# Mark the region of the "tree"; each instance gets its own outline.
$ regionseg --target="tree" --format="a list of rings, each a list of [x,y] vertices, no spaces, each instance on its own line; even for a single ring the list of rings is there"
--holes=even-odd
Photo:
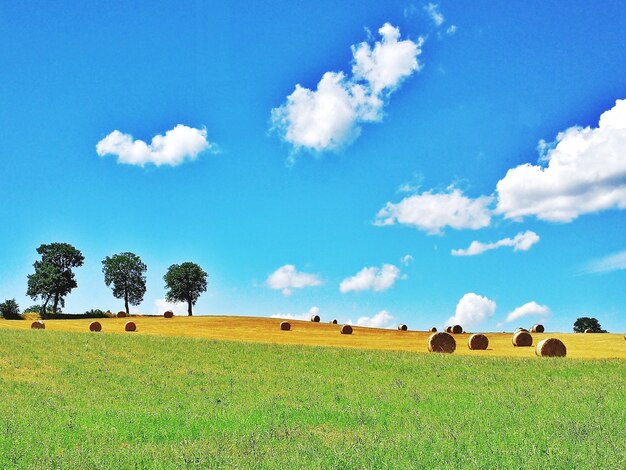
[[[34,300],[40,297],[43,302],[41,313],[42,317],[46,317],[48,304],[52,298],[53,303],[52,310],[54,314],[58,313],[58,305],[65,306],[64,297],[70,293],[77,285],[72,268],[83,266],[84,258],[81,252],[71,245],[66,243],[41,244],[36,250],[41,256],[41,260],[34,262],[35,273],[28,276],[28,287],[27,294]]]
[[[7,320],[17,320],[21,319],[19,308],[18,304],[16,303],[15,299],[9,299],[11,300],[6,300],[2,303],[0,303],[0,316]]]
[[[606,333],[607,331],[602,329],[600,324],[596,318],[584,317],[579,317],[575,322],[572,330],[576,333],[584,333],[586,329],[590,329],[593,333]]]
[[[125,252],[108,257],[108,256],[102,261],[105,284],[109,286],[113,285],[113,296],[119,299],[124,299],[126,315],[129,315],[129,304],[134,305],[139,305],[143,300],[146,290],[146,279],[145,274],[147,267],[141,260],[139,256],[129,252]]]
[[[200,295],[207,290],[207,273],[198,265],[192,262],[185,262],[179,265],[174,264],[169,267],[167,272],[164,276],[164,280],[166,284],[166,300],[173,302],[187,302],[188,306],[188,315],[193,316],[192,307],[196,302]]]

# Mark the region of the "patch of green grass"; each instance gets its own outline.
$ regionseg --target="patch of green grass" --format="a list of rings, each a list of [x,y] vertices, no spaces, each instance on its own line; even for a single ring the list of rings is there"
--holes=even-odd
[[[178,467],[313,468],[626,468],[626,360],[606,361],[482,358],[294,346],[281,346],[146,336],[0,330],[0,468],[173,468]]]

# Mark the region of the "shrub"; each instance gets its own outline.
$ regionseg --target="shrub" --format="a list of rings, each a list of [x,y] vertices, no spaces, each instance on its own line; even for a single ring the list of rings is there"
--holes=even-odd
[[[9,300],[6,300],[0,304],[0,316],[7,320],[21,320],[22,318],[20,314],[19,307],[14,298]]]

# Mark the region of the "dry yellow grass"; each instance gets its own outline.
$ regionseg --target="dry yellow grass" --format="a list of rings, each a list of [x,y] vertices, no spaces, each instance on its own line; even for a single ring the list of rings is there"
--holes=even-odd
[[[138,335],[175,336],[263,343],[292,344],[386,350],[410,351],[427,353],[427,342],[431,333],[424,331],[404,331],[355,327],[352,335],[340,335],[336,325],[306,321],[290,320],[292,331],[281,331],[279,327],[282,319],[251,317],[216,316],[178,317],[171,319],[160,317],[131,317],[137,325]],[[567,348],[567,357],[592,359],[617,358],[626,359],[626,343],[623,334],[577,334],[549,333],[533,334],[533,345],[548,337],[555,337],[564,342]],[[470,334],[455,335],[457,343],[456,355],[523,357],[535,357],[535,347],[525,348],[514,348],[511,343],[512,333],[487,333],[489,340],[489,349],[482,351],[470,351],[466,345]],[[46,320],[46,331],[33,331],[33,334],[44,334],[48,331],[60,331],[89,332],[90,319],[74,320]],[[104,334],[113,333],[123,334],[127,318],[99,319]],[[30,329],[30,322],[0,320],[0,328]]]

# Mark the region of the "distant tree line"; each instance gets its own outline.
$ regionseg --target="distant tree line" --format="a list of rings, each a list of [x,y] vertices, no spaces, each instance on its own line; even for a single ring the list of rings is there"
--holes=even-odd
[[[78,286],[73,269],[84,265],[84,255],[69,243],[51,243],[41,245],[36,249],[41,258],[33,263],[34,273],[28,275],[27,294],[31,299],[42,302],[26,309],[24,313],[30,312],[38,313],[43,319],[58,316],[65,305],[65,297]],[[130,305],[137,306],[143,301],[146,291],[146,276],[147,266],[136,253],[124,252],[105,257],[102,261],[102,268],[105,284],[112,289],[113,296],[124,301],[125,312],[129,314]],[[167,300],[171,302],[186,302],[189,317],[193,315],[193,308],[202,293],[207,290],[207,274],[198,264],[191,262],[170,265],[164,276]],[[6,319],[21,319],[20,310],[14,298],[0,304],[0,316]],[[107,313],[97,309],[85,312],[85,316],[91,314],[98,316]]]

